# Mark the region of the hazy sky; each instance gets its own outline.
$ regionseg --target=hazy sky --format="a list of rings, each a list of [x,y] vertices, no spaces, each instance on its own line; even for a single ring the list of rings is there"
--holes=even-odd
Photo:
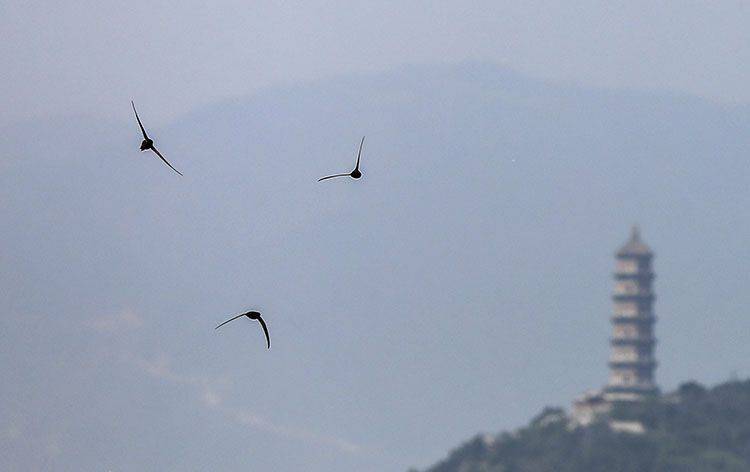
[[[743,1],[640,1],[618,2],[581,1],[469,2],[421,1],[287,1],[148,2],[136,1],[0,2],[0,60],[3,72],[0,77],[0,124],[47,114],[89,113],[107,117],[122,116],[130,99],[153,105],[152,120],[164,120],[219,98],[249,94],[266,86],[354,72],[380,70],[404,63],[448,63],[468,59],[492,61],[539,77],[607,87],[663,88],[730,102],[748,102],[750,73],[750,7]]]
[[[399,471],[429,464],[472,435],[520,426],[547,404],[568,405],[575,395],[606,382],[613,253],[636,221],[656,253],[658,383],[667,390],[692,377],[708,384],[748,372],[747,326],[750,186],[749,14],[741,2],[624,2],[619,6],[564,2],[443,4],[428,2],[173,3],[2,3],[0,7],[0,149],[0,467],[4,470],[162,470]],[[163,154],[186,175],[180,178],[151,155],[138,153],[140,136],[128,102],[132,97]],[[272,349],[267,352],[259,328],[245,319],[216,332],[212,327],[245,307],[262,309],[271,331]],[[363,180],[315,182],[319,176],[348,169],[364,133]]]

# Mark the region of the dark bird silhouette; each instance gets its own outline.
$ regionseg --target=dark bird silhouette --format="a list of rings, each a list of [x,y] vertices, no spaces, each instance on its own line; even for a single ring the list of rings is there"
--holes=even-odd
[[[151,150],[167,165],[178,174],[182,176],[183,174],[173,167],[162,155],[154,146],[153,140],[149,138],[142,124],[137,112],[134,104],[131,99],[131,104],[135,113],[135,115],[143,135],[143,140],[140,146],[141,151]]]
[[[351,173],[347,173],[331,175],[323,177],[318,180],[319,182],[328,179],[339,177],[344,177],[348,176],[354,179],[359,179],[362,175],[359,169],[362,150],[365,138],[363,135],[360,145],[359,149],[355,169]]]
[[[270,349],[270,339],[267,327],[259,312],[255,311],[249,311],[249,312],[238,315],[222,323],[215,328],[216,329],[234,320],[243,316],[247,316],[250,320],[258,320],[264,332],[267,342],[267,348]]]

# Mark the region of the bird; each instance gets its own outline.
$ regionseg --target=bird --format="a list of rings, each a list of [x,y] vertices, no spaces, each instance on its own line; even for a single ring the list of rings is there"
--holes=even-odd
[[[151,150],[167,165],[178,174],[182,176],[183,174],[173,167],[162,155],[154,146],[153,140],[149,138],[142,124],[137,112],[133,101],[131,99],[131,104],[135,113],[135,115],[143,135],[143,140],[140,146],[141,151]]]
[[[326,176],[319,179],[318,182],[329,179],[339,177],[344,177],[348,176],[354,179],[359,179],[362,175],[359,169],[362,150],[365,138],[363,135],[360,145],[357,157],[356,165],[354,170],[350,173],[337,174],[333,175]]]
[[[270,339],[267,327],[262,317],[260,312],[254,311],[248,311],[248,312],[240,314],[229,319],[230,320],[225,321],[218,325],[215,329],[217,329],[222,326],[234,320],[243,316],[247,316],[250,320],[257,320],[260,324],[264,332],[267,342],[267,349],[270,349]]]

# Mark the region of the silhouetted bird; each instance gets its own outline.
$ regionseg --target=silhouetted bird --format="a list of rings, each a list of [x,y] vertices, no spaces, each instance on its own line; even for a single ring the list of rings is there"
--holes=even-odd
[[[153,140],[148,137],[146,132],[137,113],[136,109],[132,100],[131,99],[131,104],[135,113],[136,117],[144,138],[141,144],[140,149],[142,151],[151,150],[158,155],[164,163],[165,163],[173,170],[177,173],[182,176],[183,174],[174,168],[162,155],[154,146]]]
[[[355,168],[351,173],[337,174],[323,177],[318,180],[319,182],[328,179],[339,177],[344,177],[349,176],[354,179],[359,179],[362,175],[359,169],[362,150],[363,145],[365,137],[363,135],[360,145]]]
[[[267,327],[259,312],[255,311],[249,311],[249,312],[238,315],[218,325],[215,329],[217,329],[227,323],[243,316],[247,316],[250,320],[258,320],[265,334],[267,342],[267,348],[270,349],[270,339]]]

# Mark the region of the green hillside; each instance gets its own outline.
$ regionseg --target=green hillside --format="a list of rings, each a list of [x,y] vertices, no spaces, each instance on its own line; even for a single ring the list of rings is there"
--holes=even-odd
[[[750,380],[725,383],[708,390],[695,382],[683,384],[677,392],[634,406],[617,406],[611,414],[616,419],[639,419],[648,429],[646,433],[638,435],[612,432],[603,422],[571,431],[561,409],[547,408],[526,427],[512,433],[503,433],[495,437],[477,436],[452,452],[446,459],[430,468],[425,472],[655,472],[750,471]]]

